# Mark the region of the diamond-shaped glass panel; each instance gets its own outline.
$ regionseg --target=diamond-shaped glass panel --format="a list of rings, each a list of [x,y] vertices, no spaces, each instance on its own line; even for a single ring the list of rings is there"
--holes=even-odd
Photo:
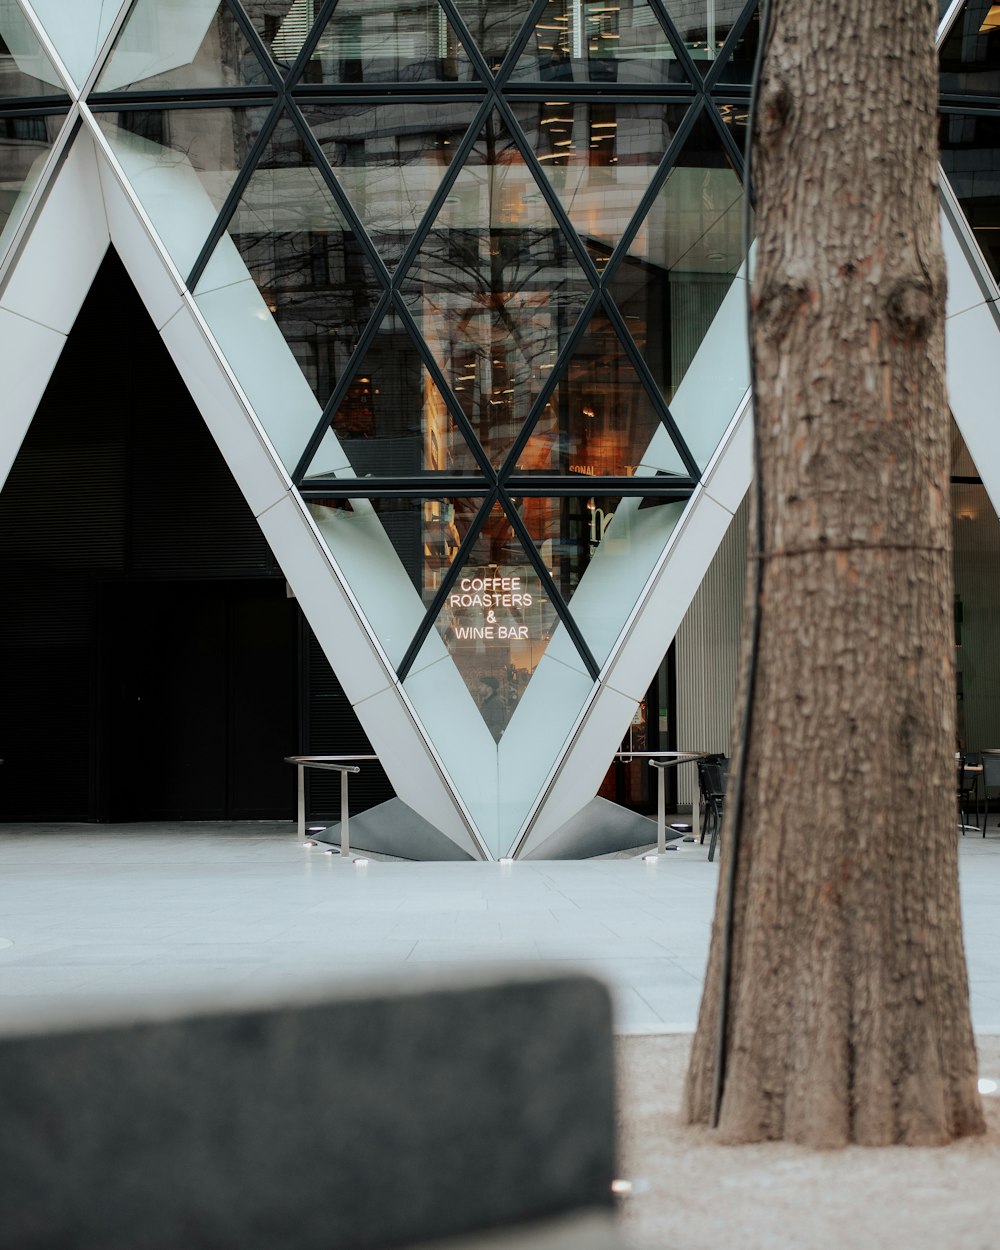
[[[607,659],[685,506],[683,501],[599,496],[550,498],[522,497],[514,501],[541,557],[599,665]]]
[[[317,8],[321,6],[321,0],[240,0],[241,5],[281,73],[286,76],[314,26]]]
[[[445,13],[436,0],[339,0],[312,54],[302,80],[311,83],[368,85],[476,81],[476,74]]]
[[[726,63],[720,72],[718,83],[748,84],[752,81],[754,65],[759,42],[760,26],[759,7],[753,13],[741,32],[731,53],[727,56]]]
[[[594,476],[626,476],[658,470],[686,475],[685,464],[665,433],[657,408],[629,358],[608,316],[600,309],[593,316],[542,411],[517,462],[518,471]]]
[[[65,114],[44,116],[38,115],[0,118],[0,225],[0,255],[1,257],[23,217],[51,148],[65,121]]]
[[[222,0],[214,10],[209,4],[194,5],[183,0],[137,0],[116,40],[110,56],[96,84],[95,91],[185,89],[262,86],[268,83],[267,73],[228,5]]]
[[[665,0],[665,6],[689,54],[703,74],[707,73],[717,59],[727,36],[747,5],[745,0]]]
[[[940,118],[940,161],[994,276],[1000,281],[1000,117],[994,115],[953,114],[945,113]]]
[[[969,0],[953,23],[940,51],[940,90],[942,94],[952,94],[1000,96],[1000,6],[985,0]]]
[[[549,0],[512,73],[511,82],[579,82],[649,84],[687,81],[669,38],[646,0],[619,0],[614,5],[603,0]]]
[[[494,465],[502,461],[556,361],[559,352],[592,289],[521,154],[498,114],[492,115],[450,192],[401,286],[406,303]]]
[[[350,225],[346,221],[292,120],[283,116],[276,125],[227,227],[230,249],[221,243],[197,285],[198,295],[244,279],[249,273],[320,405],[326,404],[383,292]],[[234,243],[243,265],[236,264],[230,248]]]
[[[706,114],[702,114],[630,245],[627,254],[609,279],[609,288],[666,400],[671,401],[743,261],[743,189],[717,131]]]
[[[494,505],[434,624],[496,742],[500,739],[558,623],[557,614],[501,505]]]
[[[631,220],[660,163],[676,129],[688,110],[684,104],[603,101],[585,102],[538,101],[513,103],[514,113],[558,197],[600,272],[604,269],[615,246]]]
[[[493,74],[498,71],[525,21],[531,6],[531,0],[456,0],[456,7]]]
[[[389,268],[395,268],[405,247],[420,224],[475,114],[475,103],[425,102],[396,103],[388,100],[381,105],[353,104],[301,105],[304,116],[376,248]]]
[[[477,462],[399,317],[391,309],[360,363],[330,423],[341,448],[357,477],[398,478],[433,472],[460,474],[480,472]],[[326,448],[318,453],[307,477],[326,472]]]
[[[62,95],[66,93],[51,63],[15,0],[0,0],[0,99],[22,99],[41,96]]]
[[[259,107],[245,108],[219,107],[215,108],[153,109],[95,112],[95,117],[177,268],[185,275],[191,270],[241,169],[271,110]]]

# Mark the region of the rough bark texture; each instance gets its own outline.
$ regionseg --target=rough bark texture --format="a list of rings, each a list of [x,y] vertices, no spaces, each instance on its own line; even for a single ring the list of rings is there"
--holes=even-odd
[[[930,0],[774,0],[766,41],[754,155],[758,250],[753,291],[764,538],[760,642],[735,889],[735,922],[720,1136],[732,1142],[782,1138],[812,1145],[938,1143],[983,1130],[958,899],[954,758],[954,692],[948,434],[943,342],[944,268],[937,226],[935,6]],[[719,1005],[724,885],[720,889],[706,985],[686,1088],[686,1113],[693,1123],[710,1120]],[[722,837],[723,883],[727,872],[730,811]]]

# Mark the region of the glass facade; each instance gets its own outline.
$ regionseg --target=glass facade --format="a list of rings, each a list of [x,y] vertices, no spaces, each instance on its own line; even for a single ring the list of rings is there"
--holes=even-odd
[[[494,780],[451,778],[498,850],[522,817],[609,661],[749,383],[745,349],[746,246],[742,169],[751,73],[760,35],[757,5],[739,0],[363,0],[134,0],[88,96],[89,108],[358,603],[368,628],[434,742],[446,741],[451,716],[465,750]],[[963,7],[941,43],[941,160],[995,276],[999,271],[1000,37],[993,6],[976,1]],[[70,106],[57,76],[17,5],[0,1],[0,248],[13,232]]]

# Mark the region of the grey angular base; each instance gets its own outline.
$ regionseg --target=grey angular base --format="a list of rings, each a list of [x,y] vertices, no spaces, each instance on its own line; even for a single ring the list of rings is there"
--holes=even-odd
[[[656,821],[600,797],[595,798],[538,846],[525,854],[524,859],[582,859],[656,843],[657,838]]]
[[[393,798],[357,815],[351,815],[349,823],[349,837],[351,849],[370,851],[410,860],[429,861],[471,860],[471,856],[418,814],[399,798]],[[321,833],[310,835],[317,840],[340,846],[340,823],[336,822]]]
[[[615,1127],[611,1004],[606,988],[593,978],[567,975],[415,990],[410,986],[372,995],[56,1032],[0,1036],[0,1177],[0,1245],[6,1250],[63,1246],[81,1250],[276,1250],[387,1249],[612,1207]]]

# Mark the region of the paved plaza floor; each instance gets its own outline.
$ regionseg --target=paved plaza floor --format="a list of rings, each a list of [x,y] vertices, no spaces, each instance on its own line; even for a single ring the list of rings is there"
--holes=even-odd
[[[290,824],[0,825],[0,1014],[8,1022],[165,1006],[171,999],[235,1003],[380,977],[423,978],[473,965],[591,969],[612,986],[619,1034],[689,1033],[696,1022],[719,864],[707,862],[706,847],[688,843],[651,865],[638,856],[580,861],[528,861],[511,864],[372,862],[360,869],[319,848],[302,849]],[[975,1030],[980,1034],[1000,1033],[1000,832],[992,825],[987,839],[972,834],[959,839],[963,908]]]

